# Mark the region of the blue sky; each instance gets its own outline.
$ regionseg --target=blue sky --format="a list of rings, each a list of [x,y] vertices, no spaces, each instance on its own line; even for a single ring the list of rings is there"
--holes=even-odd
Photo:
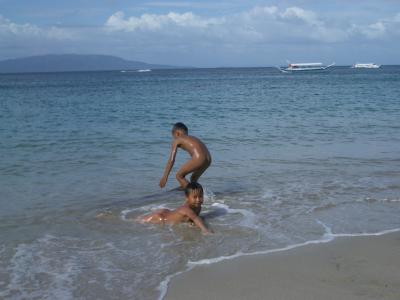
[[[358,62],[373,62],[381,64],[400,64],[400,0],[332,1],[234,1],[122,1],[116,0],[50,1],[0,0],[0,60],[10,58],[53,53],[104,54],[119,56],[128,59],[162,64],[204,67],[235,66],[272,66],[285,64],[287,59],[293,62],[308,61],[320,61],[325,63],[350,64]]]

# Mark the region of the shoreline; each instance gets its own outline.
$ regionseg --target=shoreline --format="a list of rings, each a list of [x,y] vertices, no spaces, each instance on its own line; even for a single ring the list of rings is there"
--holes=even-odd
[[[400,229],[393,229],[374,234],[353,234],[331,235],[330,239],[309,242],[291,247],[246,255],[239,255],[206,264],[193,264],[187,271],[183,271],[169,277],[165,283],[168,288],[161,299],[222,299],[354,299],[400,299]]]

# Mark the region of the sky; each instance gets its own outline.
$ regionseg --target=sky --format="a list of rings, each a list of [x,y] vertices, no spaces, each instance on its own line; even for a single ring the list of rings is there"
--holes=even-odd
[[[400,64],[400,0],[343,0],[251,1],[214,1],[167,1],[73,0],[65,1],[43,0],[0,0],[0,60],[36,55],[73,53],[80,54],[102,54],[118,56],[126,59],[157,64],[200,67],[244,67],[284,65],[288,62],[312,62],[335,63],[339,65],[350,65],[355,63],[370,62],[381,64]]]

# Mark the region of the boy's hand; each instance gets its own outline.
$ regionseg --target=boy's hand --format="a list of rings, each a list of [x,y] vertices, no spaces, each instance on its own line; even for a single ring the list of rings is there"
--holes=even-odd
[[[164,188],[166,184],[167,180],[164,176],[160,181],[159,186],[162,188]]]
[[[205,235],[212,235],[215,233],[211,230],[210,229],[202,231],[202,234]]]

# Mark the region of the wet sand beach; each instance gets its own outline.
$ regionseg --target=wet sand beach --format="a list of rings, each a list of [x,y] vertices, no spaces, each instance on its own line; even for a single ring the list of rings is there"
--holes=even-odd
[[[319,299],[400,299],[400,232],[377,236],[349,237],[338,238],[331,242],[304,246],[281,252],[242,257],[209,265],[197,266],[189,272],[178,275],[171,280],[167,294],[166,299],[250,299],[302,299],[306,300]]]

